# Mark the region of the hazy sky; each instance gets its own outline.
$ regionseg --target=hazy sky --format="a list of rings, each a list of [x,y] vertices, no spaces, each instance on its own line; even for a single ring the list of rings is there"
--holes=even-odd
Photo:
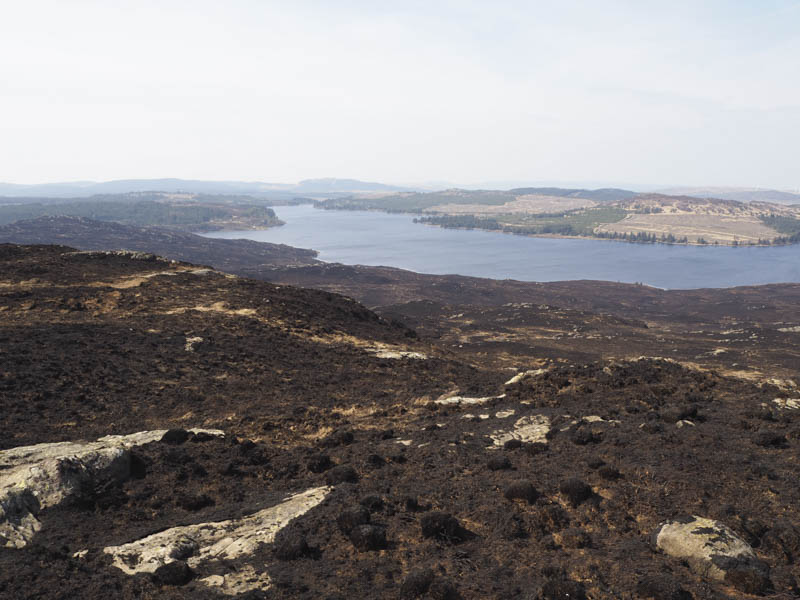
[[[393,1],[135,0],[0,0],[0,181],[30,183],[61,180],[157,177],[283,181],[332,176],[395,182],[525,180],[595,181],[800,188],[800,0],[658,1]]]

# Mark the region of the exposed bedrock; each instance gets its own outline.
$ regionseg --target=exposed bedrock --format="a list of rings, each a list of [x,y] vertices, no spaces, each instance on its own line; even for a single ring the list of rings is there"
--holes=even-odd
[[[688,516],[665,522],[653,533],[653,541],[658,548],[670,556],[686,560],[694,572],[709,579],[727,583],[742,591],[749,593],[762,593],[770,587],[769,567],[757,558],[751,546],[722,523],[710,519],[694,516]]]
[[[131,448],[161,440],[169,430],[153,430],[124,435],[109,435],[92,442],[68,442],[48,443],[19,447],[0,451],[0,544],[7,547],[23,548],[42,527],[36,515],[42,510],[59,504],[68,499],[78,497],[94,488],[99,483],[123,482],[131,476]],[[190,432],[218,436],[225,435],[222,431],[194,429]]]

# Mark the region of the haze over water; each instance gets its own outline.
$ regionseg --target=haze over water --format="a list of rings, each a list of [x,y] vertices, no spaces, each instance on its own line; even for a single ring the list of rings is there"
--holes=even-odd
[[[325,211],[305,205],[292,207],[274,207],[278,217],[287,223],[283,226],[260,231],[228,231],[210,233],[208,237],[248,239],[314,249],[320,252],[318,259],[328,262],[396,267],[422,273],[449,274],[527,281],[553,281],[587,279],[633,283],[638,282],[661,288],[676,289],[737,286],[784,282],[800,282],[800,245],[759,248],[705,247],[656,244],[633,244],[613,241],[524,237],[493,232],[444,229],[413,223],[413,216],[361,211]]]

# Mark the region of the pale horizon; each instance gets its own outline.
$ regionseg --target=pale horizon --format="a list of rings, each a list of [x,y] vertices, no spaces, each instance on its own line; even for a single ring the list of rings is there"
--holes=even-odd
[[[327,176],[402,185],[444,182],[467,186],[488,182],[595,182],[634,187],[747,187],[797,191],[800,186],[796,157],[800,121],[800,33],[800,2],[792,0],[661,4],[564,2],[523,3],[440,2],[391,4],[358,1],[281,3],[238,0],[226,3],[167,1],[121,2],[32,0],[7,6],[0,28],[0,89],[4,111],[0,111],[0,181],[19,184],[166,178],[287,183]]]

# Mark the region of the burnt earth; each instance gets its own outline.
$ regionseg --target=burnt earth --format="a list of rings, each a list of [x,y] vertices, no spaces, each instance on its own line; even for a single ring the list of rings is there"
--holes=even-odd
[[[279,502],[289,494],[333,483],[329,496],[246,560],[270,575],[271,586],[255,593],[267,598],[658,598],[710,600],[744,596],[727,584],[708,581],[683,562],[654,550],[649,537],[664,521],[688,513],[721,521],[752,545],[758,558],[770,567],[766,599],[796,597],[800,575],[800,489],[797,485],[797,458],[800,454],[800,412],[774,401],[799,396],[765,379],[744,379],[701,366],[660,358],[574,359],[556,352],[540,355],[542,371],[505,386],[515,371],[495,367],[506,360],[484,344],[485,360],[475,360],[475,347],[460,349],[431,338],[417,339],[409,329],[335,294],[228,277],[213,271],[197,275],[189,265],[119,254],[74,254],[68,248],[0,246],[0,383],[2,448],[152,429],[174,430],[161,440],[133,449],[134,476],[122,483],[85,489],[79,498],[41,512],[42,529],[25,549],[0,548],[0,598],[223,598],[197,579],[128,576],[112,566],[102,550],[178,525],[238,518]],[[519,418],[544,415],[552,425],[546,441],[494,444],[493,434],[512,430]],[[490,398],[478,406],[435,405],[438,396],[458,390],[460,396]],[[376,344],[427,355],[427,359],[379,357],[370,349]],[[187,434],[192,426],[224,429],[226,438]],[[504,495],[518,481],[528,482],[537,494]],[[581,354],[579,338],[569,352]],[[187,351],[187,339],[202,338]]]

